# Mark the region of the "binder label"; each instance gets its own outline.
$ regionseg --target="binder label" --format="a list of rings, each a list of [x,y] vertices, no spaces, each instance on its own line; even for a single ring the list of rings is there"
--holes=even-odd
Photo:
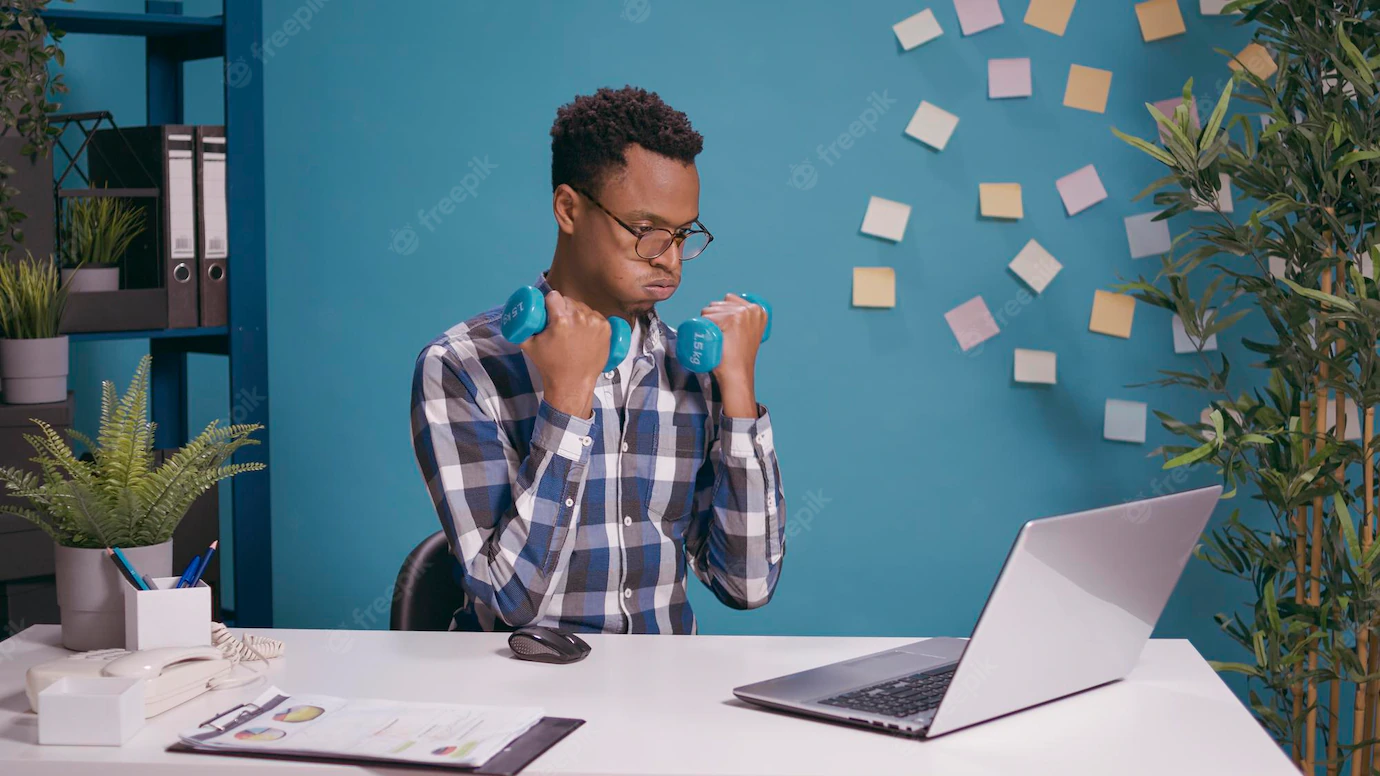
[[[223,259],[228,257],[228,238],[226,192],[226,163],[224,153],[203,152],[203,219],[205,234],[204,257],[208,259]]]
[[[195,259],[195,198],[193,184],[193,161],[191,151],[169,150],[168,157],[169,190],[168,195],[169,233],[171,245],[171,259]]]

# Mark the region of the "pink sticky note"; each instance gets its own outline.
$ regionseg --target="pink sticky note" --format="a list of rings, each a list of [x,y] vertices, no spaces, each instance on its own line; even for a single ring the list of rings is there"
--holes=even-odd
[[[1088,165],[1057,180],[1056,185],[1066,208],[1068,215],[1072,216],[1107,198],[1107,194],[1093,165]]]
[[[998,0],[954,0],[955,7],[959,20],[962,34],[968,36],[1003,24],[1003,18]]]
[[[1168,119],[1173,120],[1174,113],[1178,106],[1184,102],[1182,96],[1152,103],[1153,107]],[[1201,128],[1199,116],[1196,105],[1196,100],[1190,100],[1189,105],[1190,120],[1193,127]],[[1166,132],[1161,126],[1160,131],[1160,139],[1162,143],[1168,137]]]
[[[965,352],[999,333],[999,328],[981,297],[977,296],[945,314],[945,318],[959,343],[960,348]]]
[[[1020,97],[1028,97],[1032,95],[1031,62],[1029,58],[1017,58],[1015,59],[989,59],[988,64],[989,86],[989,99]]]

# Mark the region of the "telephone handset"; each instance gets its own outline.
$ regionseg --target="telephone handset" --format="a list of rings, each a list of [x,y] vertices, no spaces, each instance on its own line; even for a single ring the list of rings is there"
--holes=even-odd
[[[153,717],[191,699],[212,688],[217,680],[229,675],[233,666],[220,649],[213,646],[173,647],[130,652],[123,650],[104,650],[79,654],[35,666],[28,670],[26,688],[31,707],[37,711],[37,695],[46,687],[64,676],[115,676],[145,679],[145,717]]]

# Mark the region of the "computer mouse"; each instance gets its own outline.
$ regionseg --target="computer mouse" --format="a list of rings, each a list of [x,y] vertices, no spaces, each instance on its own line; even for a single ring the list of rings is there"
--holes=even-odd
[[[571,633],[555,628],[540,626],[527,626],[516,629],[509,637],[508,643],[515,656],[519,659],[550,663],[563,664],[576,662],[584,658],[591,650],[590,646],[583,640]]]

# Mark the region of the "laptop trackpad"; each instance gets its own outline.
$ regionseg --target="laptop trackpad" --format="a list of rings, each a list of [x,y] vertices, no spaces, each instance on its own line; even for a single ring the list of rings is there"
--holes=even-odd
[[[925,655],[897,650],[872,655],[843,663],[839,665],[848,668],[850,673],[857,672],[862,679],[882,680],[889,676],[925,670],[934,665],[938,665],[944,661]]]

